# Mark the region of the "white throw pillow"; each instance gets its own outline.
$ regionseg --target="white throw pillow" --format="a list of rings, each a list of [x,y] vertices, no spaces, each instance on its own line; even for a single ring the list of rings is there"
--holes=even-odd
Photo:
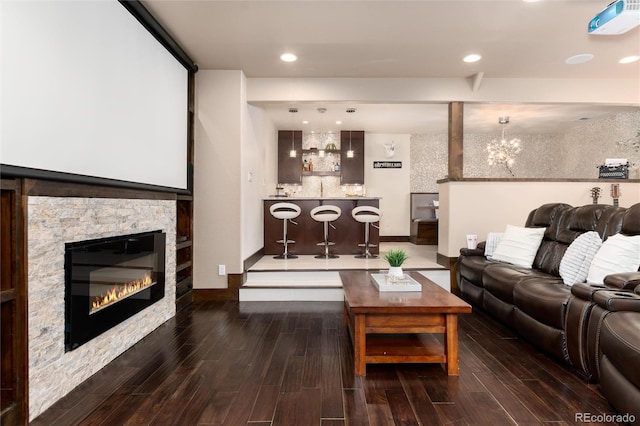
[[[500,241],[502,237],[503,233],[499,232],[489,232],[486,239],[485,246],[485,250],[484,254],[488,259],[492,259],[493,254]]]
[[[605,277],[611,274],[625,272],[636,272],[640,266],[640,235],[632,236],[627,236],[620,234],[616,234],[606,239],[596,254],[592,261],[587,278],[587,282],[594,283],[603,283]]]
[[[491,258],[495,260],[509,263],[526,268],[531,268],[536,254],[544,235],[546,228],[529,228],[507,225],[502,237]]]
[[[560,263],[559,272],[565,284],[570,285],[577,283],[581,283],[585,281],[588,275],[591,264],[594,257],[602,245],[602,241],[598,233],[594,231],[590,231],[582,234],[573,241],[567,249]]]

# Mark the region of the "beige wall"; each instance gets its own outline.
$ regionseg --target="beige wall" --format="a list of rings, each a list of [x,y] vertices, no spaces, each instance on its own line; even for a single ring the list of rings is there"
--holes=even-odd
[[[383,215],[380,224],[380,236],[409,236],[410,230],[410,198],[409,194],[411,165],[410,158],[410,134],[381,134],[365,133],[365,180],[367,196],[381,197],[380,205]],[[402,161],[402,169],[373,169],[373,161]],[[395,145],[395,156],[391,158],[386,158],[384,145],[393,141]]]
[[[194,288],[227,288],[227,276],[218,276],[218,265],[225,265],[227,273],[242,273],[241,239],[242,231],[241,216],[242,180],[241,141],[243,112],[246,106],[243,100],[243,84],[244,74],[240,71],[213,71],[201,70],[196,75],[196,115],[194,185],[194,264],[193,268]]]
[[[242,171],[241,176],[242,188],[241,225],[242,237],[241,260],[248,258],[263,247],[263,198],[269,194],[273,194],[277,177],[277,145],[276,130],[262,109],[245,104],[243,118],[242,149],[241,157]]]
[[[613,204],[610,195],[610,183],[596,182],[497,182],[448,182],[439,185],[440,199],[440,215],[438,252],[448,257],[458,257],[460,247],[466,247],[466,234],[477,234],[479,242],[485,240],[488,232],[502,232],[507,224],[523,226],[530,211],[546,203],[562,202],[575,206],[591,204],[590,188],[597,186],[603,189],[599,202],[603,204]],[[620,206],[627,207],[640,201],[640,183],[634,183],[621,180],[620,185],[621,193]]]

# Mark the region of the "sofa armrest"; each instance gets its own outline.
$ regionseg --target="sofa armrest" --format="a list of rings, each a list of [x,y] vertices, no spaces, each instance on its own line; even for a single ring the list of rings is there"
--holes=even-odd
[[[593,301],[601,307],[609,311],[627,311],[640,312],[640,295],[627,291],[618,290],[614,291],[599,291],[593,294]]]
[[[478,243],[476,249],[461,248],[460,251],[460,255],[469,256],[484,256],[486,242],[484,241]]]
[[[604,280],[604,284],[610,287],[614,287],[620,289],[629,290],[633,290],[640,285],[640,272],[629,272],[627,273],[619,273],[613,274],[606,276]]]

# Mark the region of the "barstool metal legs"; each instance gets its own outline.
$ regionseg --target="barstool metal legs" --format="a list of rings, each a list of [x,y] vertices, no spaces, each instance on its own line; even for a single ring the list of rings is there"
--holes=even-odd
[[[282,243],[284,246],[284,250],[283,254],[274,256],[275,259],[291,259],[298,258],[298,256],[288,252],[288,244],[296,242],[288,239],[287,234],[287,226],[290,219],[283,219],[283,240],[275,241],[278,243]],[[295,222],[291,221],[292,223],[296,224]]]
[[[373,226],[377,228],[376,226],[369,222],[365,222],[365,244],[357,244],[361,247],[365,247],[365,253],[355,256],[355,258],[378,258],[378,256],[371,253],[370,250],[371,247],[378,247],[374,244],[370,244],[370,230],[369,225]]]
[[[329,253],[329,245],[335,245],[335,243],[329,241],[328,230],[329,225],[334,229],[336,229],[330,222],[326,221],[324,223],[324,241],[316,244],[324,246],[324,254],[320,254],[313,257],[320,259],[322,258],[327,259],[339,258],[339,255]]]

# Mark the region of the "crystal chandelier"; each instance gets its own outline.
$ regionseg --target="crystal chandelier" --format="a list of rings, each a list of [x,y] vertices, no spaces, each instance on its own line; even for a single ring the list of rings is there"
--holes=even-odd
[[[503,116],[499,118],[499,122],[502,126],[502,136],[500,140],[493,139],[487,146],[486,149],[488,153],[488,163],[490,166],[499,165],[504,165],[511,175],[512,177],[516,177],[512,170],[515,161],[514,157],[521,151],[521,139],[515,138],[508,140],[505,137],[505,125],[509,123],[509,116]]]

